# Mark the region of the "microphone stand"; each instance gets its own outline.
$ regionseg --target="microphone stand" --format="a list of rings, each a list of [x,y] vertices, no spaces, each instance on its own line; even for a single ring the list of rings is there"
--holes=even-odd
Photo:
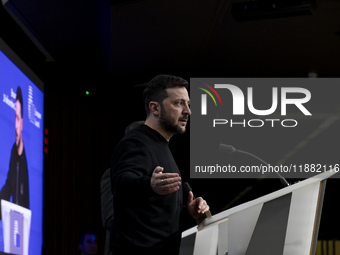
[[[260,158],[251,153],[240,150],[235,149],[234,147],[230,145],[220,144],[219,149],[219,150],[227,153],[231,153],[238,152],[244,154],[245,154],[254,158],[258,160],[263,163],[269,167],[269,164]],[[277,172],[275,172],[278,176],[279,177],[281,182],[284,186],[288,186],[290,185],[284,177],[282,176]]]

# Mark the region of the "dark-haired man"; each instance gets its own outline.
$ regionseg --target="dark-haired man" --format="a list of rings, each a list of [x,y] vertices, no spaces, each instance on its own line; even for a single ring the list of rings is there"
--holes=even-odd
[[[111,235],[111,248],[114,254],[164,254],[168,255],[178,254],[181,240],[183,214],[188,214],[197,220],[203,219],[205,212],[209,210],[209,206],[201,197],[194,199],[191,191],[188,197],[184,198],[181,183],[181,175],[169,148],[169,139],[176,134],[181,134],[185,132],[188,119],[191,113],[189,105],[190,101],[187,89],[188,85],[187,81],[179,77],[167,75],[158,75],[149,82],[143,94],[147,117],[144,125],[141,125],[128,133],[118,145],[112,158],[111,171],[111,180],[115,214],[114,225]]]
[[[18,87],[16,92],[15,115],[15,129],[16,139],[11,151],[11,155],[9,169],[6,182],[2,188],[0,192],[0,198],[9,201],[12,195],[12,202],[29,209],[29,197],[28,176],[28,172],[26,156],[25,151],[22,134],[23,128],[23,101],[22,92],[20,87]]]

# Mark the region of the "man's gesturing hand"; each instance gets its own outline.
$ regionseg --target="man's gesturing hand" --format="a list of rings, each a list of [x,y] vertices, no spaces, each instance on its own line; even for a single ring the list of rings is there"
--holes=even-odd
[[[209,206],[206,202],[202,197],[197,197],[199,198],[194,199],[192,191],[190,191],[188,196],[187,205],[188,212],[194,219],[199,220],[205,217],[205,212],[209,211]]]
[[[152,190],[156,193],[160,195],[164,195],[172,193],[178,190],[180,185],[181,185],[181,177],[179,177],[179,174],[175,173],[162,173],[164,169],[162,168],[164,167],[157,166],[154,170],[151,178],[150,183]]]

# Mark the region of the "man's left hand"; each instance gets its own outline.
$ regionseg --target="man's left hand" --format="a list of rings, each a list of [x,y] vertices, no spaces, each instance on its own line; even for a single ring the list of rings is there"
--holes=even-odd
[[[209,207],[206,202],[202,197],[200,197],[193,199],[193,194],[190,190],[187,202],[187,206],[188,212],[194,219],[198,220],[204,217],[205,216],[205,212],[209,211]]]

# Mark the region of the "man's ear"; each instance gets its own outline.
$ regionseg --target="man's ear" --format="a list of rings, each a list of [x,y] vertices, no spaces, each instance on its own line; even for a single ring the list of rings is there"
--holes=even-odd
[[[152,101],[149,104],[149,108],[151,113],[154,115],[158,116],[160,112],[160,104],[158,102]]]

